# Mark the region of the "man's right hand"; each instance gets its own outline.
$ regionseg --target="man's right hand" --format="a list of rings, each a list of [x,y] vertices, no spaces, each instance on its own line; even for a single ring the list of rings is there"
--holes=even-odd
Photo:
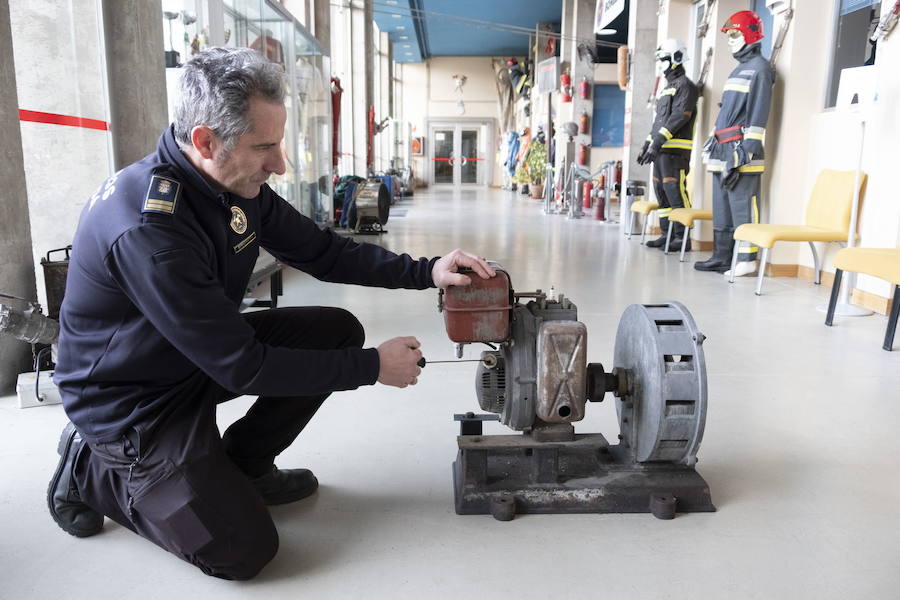
[[[387,385],[403,388],[417,383],[417,377],[421,372],[421,368],[416,364],[422,357],[419,341],[414,337],[397,337],[382,343],[377,349],[380,362],[380,368],[377,382]]]

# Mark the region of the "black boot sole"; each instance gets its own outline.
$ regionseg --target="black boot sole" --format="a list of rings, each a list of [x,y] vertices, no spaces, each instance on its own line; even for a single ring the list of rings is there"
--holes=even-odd
[[[102,529],[102,520],[100,527],[88,529],[82,529],[72,526],[70,523],[64,522],[56,511],[53,500],[54,496],[54,492],[68,462],[68,458],[73,446],[72,441],[77,431],[73,428],[65,437],[61,438],[58,447],[58,454],[60,454],[60,460],[48,486],[47,495],[47,502],[49,511],[52,517],[59,527],[71,535],[81,538],[90,537],[99,533]]]

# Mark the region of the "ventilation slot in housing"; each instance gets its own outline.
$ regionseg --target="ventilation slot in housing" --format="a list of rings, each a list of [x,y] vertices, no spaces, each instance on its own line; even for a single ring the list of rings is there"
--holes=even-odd
[[[693,416],[695,413],[695,408],[696,402],[691,400],[666,400],[665,405],[665,417],[672,417]]]
[[[686,329],[683,320],[655,320],[655,324],[660,332],[684,332]]]

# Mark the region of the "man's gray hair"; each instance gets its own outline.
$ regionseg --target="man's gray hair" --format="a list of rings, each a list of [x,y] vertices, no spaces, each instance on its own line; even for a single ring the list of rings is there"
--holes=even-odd
[[[250,98],[257,96],[267,101],[284,103],[284,70],[279,64],[271,62],[254,50],[247,48],[213,47],[197,54],[184,65],[181,83],[181,96],[175,110],[174,133],[177,142],[184,148],[191,147],[191,132],[194,127],[204,125],[210,127],[223,142],[225,152],[233,148],[239,136],[249,132],[251,125],[247,116]]]

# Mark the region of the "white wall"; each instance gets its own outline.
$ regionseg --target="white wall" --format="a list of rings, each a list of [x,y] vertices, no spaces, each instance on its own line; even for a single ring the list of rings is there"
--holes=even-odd
[[[10,2],[10,14],[19,108],[24,109],[108,121],[105,91],[101,65],[100,28],[97,10],[99,4],[91,0],[42,0],[31,2]],[[110,172],[109,137],[108,131],[22,121],[21,126],[22,142],[38,294],[41,303],[46,302],[42,270],[37,263],[48,250],[66,246],[71,243],[82,207]]]
[[[482,118],[496,123],[498,115],[498,100],[491,57],[434,57],[423,63],[406,63],[403,67],[403,77],[404,119],[412,123],[414,136],[427,137],[427,124],[428,120],[463,118],[467,119]],[[427,157],[428,151],[426,138],[426,157],[413,157],[413,168],[418,180],[427,181]],[[455,92],[454,74],[465,75],[467,79],[461,93]],[[500,185],[500,169],[496,157],[492,157],[494,164],[492,185]],[[461,99],[465,105],[465,115],[457,113],[457,104]],[[497,139],[489,141],[487,148],[497,148]],[[501,135],[495,131],[495,137]]]

